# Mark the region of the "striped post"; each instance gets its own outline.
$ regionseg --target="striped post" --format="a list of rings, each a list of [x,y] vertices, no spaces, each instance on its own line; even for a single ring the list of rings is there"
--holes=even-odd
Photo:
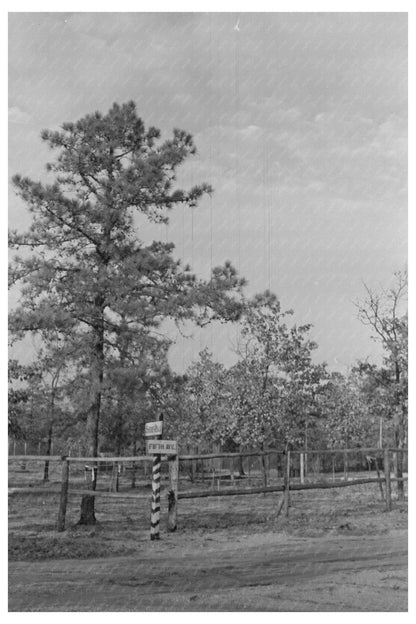
[[[152,469],[152,489],[151,512],[151,520],[150,537],[151,541],[160,539],[159,531],[160,521],[160,482],[161,476],[160,472],[161,466],[161,454],[157,455],[154,455]],[[163,420],[163,414],[160,414],[157,418],[158,421]],[[157,435],[154,439],[161,439],[162,435]]]

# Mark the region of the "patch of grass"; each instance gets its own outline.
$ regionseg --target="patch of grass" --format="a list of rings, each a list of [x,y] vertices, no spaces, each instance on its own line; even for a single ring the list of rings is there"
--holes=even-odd
[[[328,535],[372,535],[383,534],[393,529],[407,528],[407,501],[393,501],[393,511],[387,513],[376,484],[367,484],[339,490],[309,491],[292,491],[291,505],[288,519],[282,511],[278,517],[278,511],[282,498],[282,494],[255,495],[183,500],[179,502],[178,531],[167,539],[167,502],[166,491],[162,492],[160,529],[162,539],[169,545],[203,537],[225,535],[231,539],[237,539],[245,534],[263,534],[270,533],[298,537],[318,538]],[[84,558],[99,558],[136,554],[149,539],[150,519],[150,498],[133,501],[125,499],[101,498],[96,499],[96,511],[97,523],[94,527],[78,526],[80,497],[73,495],[69,497],[66,521],[66,531],[62,533],[55,532],[59,495],[46,495],[42,493],[11,496],[9,500],[9,560],[26,560]]]
[[[86,537],[74,539],[71,535],[63,537],[44,536],[40,535],[36,536],[18,536],[13,534],[9,535],[9,561],[29,561],[50,559],[95,558],[105,557],[117,555],[126,555],[130,554],[135,550],[121,544],[112,544],[110,548],[107,540],[99,539],[96,532],[90,531]]]

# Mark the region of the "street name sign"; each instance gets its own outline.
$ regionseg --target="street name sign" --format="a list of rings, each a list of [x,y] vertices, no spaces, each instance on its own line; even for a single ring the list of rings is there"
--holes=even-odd
[[[145,436],[154,436],[161,435],[162,433],[163,425],[163,421],[153,421],[155,422],[151,422],[145,423]]]
[[[147,454],[175,455],[177,455],[177,441],[169,440],[147,440]]]

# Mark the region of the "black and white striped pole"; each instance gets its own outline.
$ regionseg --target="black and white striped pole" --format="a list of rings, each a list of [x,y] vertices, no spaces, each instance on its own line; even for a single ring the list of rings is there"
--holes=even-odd
[[[150,537],[151,541],[160,539],[159,531],[160,523],[160,494],[161,472],[161,454],[155,454],[153,458],[152,473],[152,488],[151,511],[151,520]],[[161,430],[163,426],[163,414],[159,414],[156,420],[162,423]],[[155,436],[155,439],[162,439],[162,429],[160,434]]]

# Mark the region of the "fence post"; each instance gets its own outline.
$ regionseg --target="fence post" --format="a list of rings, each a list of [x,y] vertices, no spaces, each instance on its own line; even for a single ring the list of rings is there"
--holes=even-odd
[[[386,482],[386,511],[392,511],[391,488],[390,462],[389,449],[384,449],[384,471]]]
[[[290,492],[289,494],[290,486],[290,452],[291,451],[287,450],[285,456],[284,482],[284,509],[286,517],[289,515],[290,497]]]
[[[300,453],[300,483],[303,484],[304,484],[304,476],[305,478],[304,469],[304,453]]]
[[[266,465],[266,455],[265,457],[263,450],[264,450],[264,446],[262,443],[261,448],[261,452],[259,457],[260,461],[260,467],[262,475],[263,483],[263,487],[266,488],[268,484],[267,474]]]
[[[115,462],[113,462],[111,480],[110,491],[117,492],[119,491],[119,474],[120,464]]]
[[[179,472],[179,455],[168,456],[169,476],[168,508],[168,531],[173,532],[177,529],[178,490]]]
[[[69,460],[64,456],[63,458],[61,484],[61,490],[59,507],[57,525],[57,529],[60,533],[65,530],[65,523],[67,504],[68,495],[69,473]]]
[[[375,464],[378,480],[379,478],[379,488],[382,502],[383,500],[384,502],[384,495],[379,466],[379,458],[376,453],[375,460]]]
[[[194,483],[196,478],[196,460],[192,459],[191,462],[191,479],[192,483]],[[195,452],[195,446],[191,447],[191,453],[194,454]]]
[[[400,446],[395,453],[395,475],[397,479],[397,496],[398,500],[404,500],[404,490],[403,471],[403,454],[400,450]]]

